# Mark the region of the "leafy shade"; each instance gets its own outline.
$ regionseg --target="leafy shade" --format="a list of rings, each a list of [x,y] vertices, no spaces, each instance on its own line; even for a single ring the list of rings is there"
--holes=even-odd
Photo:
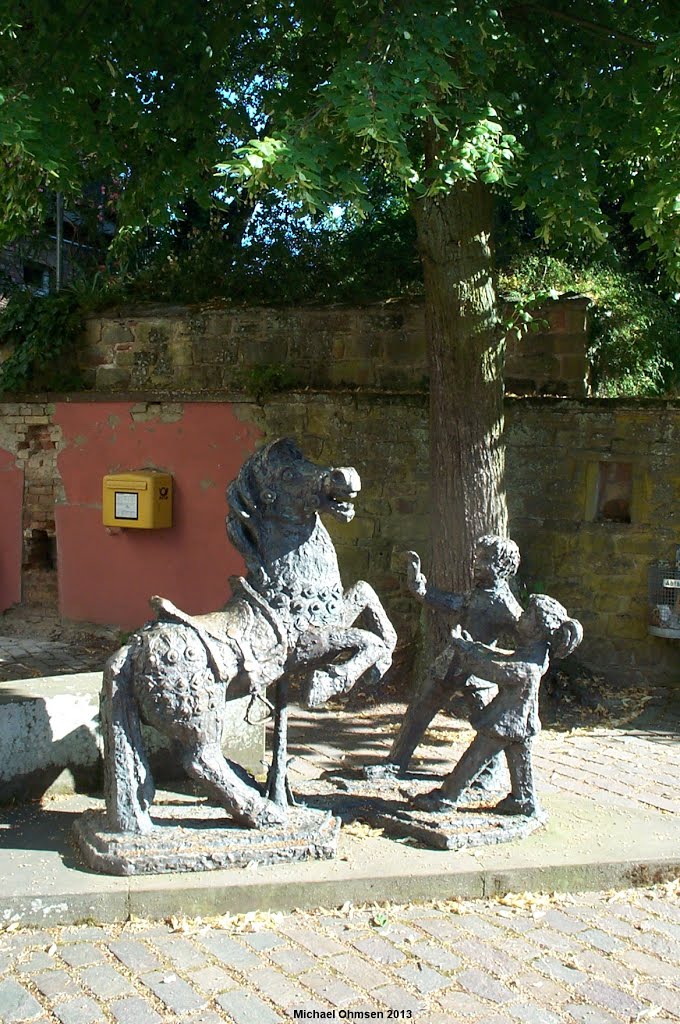
[[[213,171],[222,147],[256,133],[251,114],[258,108],[252,71],[259,45],[239,23],[239,6],[220,1],[188,3],[177,0],[146,0],[142,5],[122,0],[62,0],[52,3],[41,0],[0,0],[0,240],[17,237],[33,226],[44,210],[48,190],[57,189],[74,199],[93,182],[121,178],[122,188],[117,214],[121,240],[143,227],[166,223],[189,195],[206,207],[216,203]],[[252,52],[244,65],[244,56],[249,47]]]
[[[479,180],[537,211],[544,241],[581,233],[600,239],[609,228],[600,203],[604,191],[622,198],[651,256],[679,277],[680,207],[677,160],[680,125],[680,6],[673,0],[589,0],[575,8],[571,0],[554,0],[546,4],[412,0],[407,5],[378,1],[254,0],[250,3],[102,0],[94,8],[88,0],[0,0],[0,238],[15,237],[36,221],[49,188],[76,196],[85,184],[114,175],[123,180],[118,216],[121,237],[168,221],[190,196],[206,207],[219,203],[212,169],[220,161],[227,191],[239,198],[275,186],[316,212],[347,200],[365,215],[373,211],[365,175],[378,164],[402,193],[413,198],[447,193],[455,184]]]
[[[83,313],[76,296],[71,293],[62,293],[56,296],[37,296],[24,292],[17,292],[10,299],[0,316],[0,348],[9,352],[0,364],[0,392],[18,393],[29,390],[69,391],[81,388],[83,383],[78,367],[77,349],[83,328]]]
[[[557,256],[543,249],[529,253],[525,247],[499,268],[499,287],[504,296],[522,306],[532,306],[536,299],[549,293],[577,292],[590,296],[593,304],[589,311],[591,347],[589,354],[592,367],[592,382],[595,394],[601,397],[652,396],[676,392],[680,384],[680,310],[676,304],[663,297],[649,283],[641,272],[629,266],[611,251],[580,260],[573,254],[569,257]]]

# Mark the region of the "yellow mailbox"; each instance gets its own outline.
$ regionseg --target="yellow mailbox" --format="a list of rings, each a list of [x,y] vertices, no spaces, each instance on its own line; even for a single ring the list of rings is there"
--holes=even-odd
[[[107,474],[103,479],[103,496],[102,500],[103,522],[104,526],[144,529],[170,527],[172,523],[172,478],[170,474],[151,471],[142,471],[135,473]]]

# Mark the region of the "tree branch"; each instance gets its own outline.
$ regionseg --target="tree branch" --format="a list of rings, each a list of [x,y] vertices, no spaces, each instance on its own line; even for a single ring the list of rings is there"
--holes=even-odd
[[[533,11],[562,22],[578,27],[607,39],[612,43],[621,42],[638,48],[649,49],[654,49],[654,43],[640,39],[627,33],[621,32],[602,24],[549,8],[539,4],[519,4],[511,6],[510,10],[524,10]]]

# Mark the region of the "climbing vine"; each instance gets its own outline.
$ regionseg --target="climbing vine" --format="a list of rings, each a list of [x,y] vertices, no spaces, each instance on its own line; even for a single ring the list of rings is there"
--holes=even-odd
[[[78,344],[83,330],[83,315],[80,302],[73,293],[65,292],[55,295],[39,296],[23,291],[14,292],[0,314],[0,392],[18,393],[28,391],[48,390],[55,391],[76,390],[83,387],[82,376],[78,366]]]

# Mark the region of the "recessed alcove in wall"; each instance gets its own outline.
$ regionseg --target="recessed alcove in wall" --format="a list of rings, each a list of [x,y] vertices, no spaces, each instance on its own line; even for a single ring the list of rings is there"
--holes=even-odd
[[[43,529],[31,529],[24,535],[24,546],[23,567],[29,569],[52,570],[56,569],[56,538]]]
[[[594,519],[599,522],[630,523],[633,494],[633,468],[631,462],[613,461],[600,461],[598,465]]]

